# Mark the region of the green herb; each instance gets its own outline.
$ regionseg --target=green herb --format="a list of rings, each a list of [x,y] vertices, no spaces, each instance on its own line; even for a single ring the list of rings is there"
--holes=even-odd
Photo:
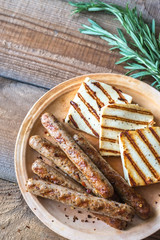
[[[160,91],[160,33],[159,35],[159,39],[156,38],[155,31],[155,21],[153,18],[152,22],[151,27],[143,21],[142,15],[137,12],[136,8],[130,9],[128,5],[124,8],[117,5],[109,4],[104,3],[99,1],[92,1],[87,3],[83,2],[76,3],[74,2],[68,2],[75,7],[74,13],[79,13],[83,11],[104,11],[111,14],[115,15],[131,38],[133,41],[127,41],[123,33],[120,29],[117,29],[119,35],[113,34],[105,30],[95,22],[90,19],[88,19],[90,26],[82,25],[84,29],[80,29],[80,32],[85,34],[98,36],[108,42],[108,44],[113,46],[110,50],[119,49],[119,54],[124,55],[120,59],[116,64],[126,62],[127,66],[123,67],[126,69],[129,69],[128,75],[132,73],[130,76],[135,78],[142,77],[149,75],[155,79],[151,86],[155,86]],[[132,72],[136,71],[136,73]]]

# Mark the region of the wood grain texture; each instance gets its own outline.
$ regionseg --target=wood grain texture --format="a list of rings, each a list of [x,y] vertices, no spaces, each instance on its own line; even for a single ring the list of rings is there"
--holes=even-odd
[[[9,80],[0,77],[0,147],[0,178],[16,182],[14,167],[14,151],[15,143],[18,131],[23,119],[30,108],[40,96],[42,96],[47,90],[40,88]]]
[[[82,35],[78,30],[82,23],[87,23],[87,18],[89,17],[96,21],[105,28],[114,33],[120,25],[113,16],[102,13],[87,13],[71,16],[71,11],[72,7],[66,1],[58,0],[38,0],[34,1],[28,0],[18,0],[1,0],[0,13],[0,21],[1,26],[0,31],[0,68],[1,76],[7,77],[49,88],[56,84],[81,74],[100,72],[113,72],[126,73],[121,64],[117,66],[114,64],[119,58],[118,51],[111,52],[106,42],[97,37]],[[160,10],[160,1],[146,1],[139,0],[133,1],[131,5],[137,4],[138,9],[143,12],[146,19],[149,20],[154,17],[158,22],[160,19],[159,8]],[[108,1],[120,4],[125,5],[127,1]]]
[[[32,240],[63,240],[64,238],[57,235],[57,234],[50,230],[38,220],[38,218],[32,213],[27,205],[24,200],[20,192],[18,185],[13,183],[8,182],[0,179],[0,232],[1,234],[0,239],[3,240],[27,240],[31,239]]]

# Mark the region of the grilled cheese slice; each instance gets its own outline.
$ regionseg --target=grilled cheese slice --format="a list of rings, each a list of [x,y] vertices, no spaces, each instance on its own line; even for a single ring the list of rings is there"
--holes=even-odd
[[[101,109],[100,134],[99,144],[100,152],[102,156],[116,156],[120,155],[119,144],[119,134],[124,130],[134,130],[151,126],[154,124],[153,120],[153,116],[151,112],[148,110],[135,104],[108,104],[110,105],[104,107]]]
[[[129,103],[132,101],[132,97],[128,95],[123,93],[118,89],[107,84],[87,78],[85,80],[80,87],[73,101],[70,102],[71,106],[65,120],[65,122],[70,124],[71,126],[75,128],[83,131],[94,136],[99,137],[100,125],[100,109],[104,106],[109,104],[118,103],[124,104]]]
[[[142,186],[150,184],[160,182],[160,127],[149,127],[149,128],[134,130],[136,131],[125,131],[120,134],[119,139],[121,156],[124,173],[125,178],[130,186]]]

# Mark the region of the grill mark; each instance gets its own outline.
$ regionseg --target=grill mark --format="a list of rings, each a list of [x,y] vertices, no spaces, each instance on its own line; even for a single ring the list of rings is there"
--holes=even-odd
[[[99,150],[101,151],[115,153],[120,154],[120,152],[115,150],[106,149],[100,148]]]
[[[160,157],[156,151],[152,146],[152,145],[145,136],[140,129],[138,130],[137,131],[139,135],[150,150],[153,154],[155,158],[156,158],[159,163],[160,163]],[[157,177],[159,176],[158,174]]]
[[[123,95],[120,90],[115,87],[112,87],[117,93],[119,96],[119,98],[118,99],[125,102],[127,105],[128,101],[127,100]]]
[[[101,141],[106,141],[115,143],[118,142],[114,139],[103,137],[101,137]]]
[[[74,108],[83,120],[86,124],[91,130],[94,135],[98,137],[99,137],[99,134],[95,131],[87,120],[82,113],[80,107],[79,109],[78,104],[73,101],[70,101],[70,103]]]
[[[77,93],[77,94],[81,101],[85,104],[88,109],[96,119],[100,122],[100,118],[96,111],[83,97],[80,93]]]
[[[115,120],[127,122],[135,124],[139,125],[137,124],[144,125],[148,125],[149,123],[144,121],[134,120],[121,117],[108,115],[102,115],[103,119],[104,118]]]
[[[103,88],[99,82],[91,82],[91,83],[101,90],[108,99],[110,104],[116,103],[115,102],[107,91]]]
[[[96,100],[98,107],[101,108],[105,105],[102,101],[101,103],[101,100],[97,97],[96,92],[94,92],[84,81],[83,83],[85,88],[88,94],[95,100]]]
[[[156,179],[157,172],[156,174],[156,172],[150,164],[140,149],[134,140],[131,136],[128,131],[125,131],[124,133],[127,138],[134,148],[139,155],[142,159],[149,170],[153,175]]]
[[[112,127],[107,127],[102,125],[101,128],[115,131],[120,131],[120,132],[125,130],[123,129]]]
[[[136,182],[135,182],[129,173],[128,172],[128,177],[130,180],[132,186],[137,186]]]
[[[125,155],[135,169],[139,175],[143,180],[145,183],[146,184],[148,184],[146,181],[145,175],[143,173],[139,168],[132,158],[128,153],[124,152],[124,157]]]
[[[75,120],[74,120],[72,115],[70,113],[69,118],[69,119],[76,128],[79,128],[78,125]]]
[[[149,129],[158,142],[160,143],[160,138],[156,132],[155,130],[154,132],[154,129],[150,127],[149,128]]]
[[[124,106],[113,105],[109,105],[106,107],[111,108],[113,108],[122,110],[130,112],[138,113],[148,115],[152,115],[152,113],[144,110],[141,110],[132,108],[128,108]]]

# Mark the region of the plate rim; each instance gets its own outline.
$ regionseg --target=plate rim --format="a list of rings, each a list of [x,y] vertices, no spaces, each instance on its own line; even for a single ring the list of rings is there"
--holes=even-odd
[[[26,115],[21,125],[17,135],[14,154],[14,163],[16,176],[19,187],[24,199],[34,214],[38,217],[40,221],[53,231],[62,236],[74,240],[79,240],[79,234],[76,238],[76,234],[73,234],[72,237],[68,234],[63,234],[64,230],[69,230],[76,233],[79,232],[82,234],[80,231],[64,224],[52,216],[38,200],[35,196],[22,190],[22,184],[21,180],[25,177],[19,175],[18,163],[18,159],[21,159],[20,166],[21,168],[24,157],[22,153],[24,142],[22,145],[20,150],[19,145],[25,137],[25,133],[21,134],[23,133],[26,127],[26,130],[34,124],[38,117],[33,122],[31,115],[37,105],[41,109],[36,110],[34,115],[42,109],[45,105],[46,101],[48,102],[50,98],[53,98],[53,95],[58,95],[65,91],[70,83],[75,86],[80,84],[84,78],[89,77],[91,78],[97,76],[102,77],[102,76],[106,77],[108,76],[112,77],[117,76],[121,79],[121,78],[125,78],[127,82],[131,82],[139,86],[138,89],[142,87],[143,91],[147,89],[150,93],[150,91],[158,97],[160,98],[160,93],[155,89],[146,83],[141,81],[121,74],[107,73],[95,73],[89,74],[82,75],[72,78],[57,85],[48,91],[44,94],[35,102]],[[148,231],[152,229],[150,229],[141,236],[136,240],[149,236],[154,233],[160,229],[160,224],[153,225],[152,231]],[[48,218],[42,221],[41,216],[40,209],[43,209],[45,213]],[[91,236],[92,240],[94,235],[98,236],[95,231],[93,234],[87,234],[83,232],[83,238]],[[49,219],[54,221],[53,226],[54,224],[54,229],[50,227]],[[42,100],[47,96],[49,97],[43,104]],[[31,203],[27,201],[29,197],[31,199]],[[118,239],[121,239],[120,234]],[[74,82],[77,81],[77,83]],[[36,208],[36,210],[33,209]]]

